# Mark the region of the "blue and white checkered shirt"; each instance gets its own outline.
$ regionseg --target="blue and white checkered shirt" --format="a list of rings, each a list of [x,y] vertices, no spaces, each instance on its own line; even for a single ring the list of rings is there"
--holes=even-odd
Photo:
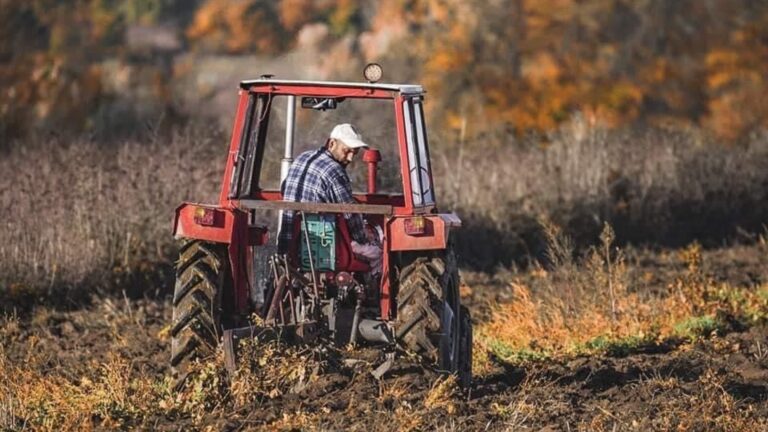
[[[345,203],[356,203],[352,194],[351,182],[345,169],[331,154],[324,146],[319,149],[307,151],[299,155],[291,165],[286,177],[281,186],[283,200],[295,202]],[[280,234],[278,244],[281,252],[285,252],[293,237],[293,211],[283,211]],[[367,243],[361,214],[345,214],[352,238],[359,243]]]

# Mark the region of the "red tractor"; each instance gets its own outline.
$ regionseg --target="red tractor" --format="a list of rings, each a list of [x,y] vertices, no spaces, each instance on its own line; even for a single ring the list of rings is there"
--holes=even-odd
[[[458,270],[451,237],[462,221],[453,213],[440,213],[435,198],[423,107],[425,91],[418,85],[378,84],[374,76],[382,71],[375,63],[366,68],[367,83],[277,80],[269,76],[241,82],[236,113],[218,204],[184,203],[176,209],[173,232],[181,242],[173,301],[171,366],[181,374],[193,359],[209,356],[223,342],[228,365],[232,368],[238,340],[255,333],[254,313],[262,327],[293,341],[379,346],[388,354],[390,366],[397,347],[416,354],[439,370],[456,374],[464,387],[471,381],[472,331],[469,311],[460,304]],[[354,183],[367,183],[367,192],[354,194],[357,204],[342,204],[283,201],[279,186],[293,158],[294,142],[321,142],[336,122],[354,122],[376,149],[368,148],[362,155],[364,165],[357,163],[348,168]],[[369,263],[352,253],[346,218],[350,213],[362,214],[370,233],[375,233],[383,251],[381,273],[373,274]],[[275,241],[278,230],[293,230],[292,243],[279,254]],[[294,211],[293,226],[275,226],[283,211]],[[388,368],[382,364],[379,375]]]

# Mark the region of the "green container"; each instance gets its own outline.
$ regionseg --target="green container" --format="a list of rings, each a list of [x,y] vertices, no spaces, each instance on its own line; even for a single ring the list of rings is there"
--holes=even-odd
[[[310,256],[315,270],[320,271],[335,271],[335,243],[336,223],[335,216],[331,215],[304,214],[301,226],[300,253],[300,258],[302,269],[306,271],[311,271]],[[309,251],[307,248],[307,237],[309,240]]]

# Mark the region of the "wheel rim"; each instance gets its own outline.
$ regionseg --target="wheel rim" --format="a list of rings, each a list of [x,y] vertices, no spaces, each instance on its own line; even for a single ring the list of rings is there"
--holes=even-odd
[[[443,353],[441,356],[443,363],[441,367],[451,372],[458,371],[458,366],[461,337],[459,328],[460,324],[459,308],[457,307],[458,301],[456,289],[456,278],[452,276],[450,281],[446,286],[446,291],[443,302],[443,313],[441,319],[441,325],[444,334],[442,343]]]

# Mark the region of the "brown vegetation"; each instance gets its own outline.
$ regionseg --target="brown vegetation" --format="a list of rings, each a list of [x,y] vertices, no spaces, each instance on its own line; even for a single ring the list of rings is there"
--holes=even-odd
[[[466,263],[486,270],[498,263],[523,262],[527,256],[546,261],[538,221],[543,215],[562,227],[575,241],[577,251],[597,242],[603,222],[608,222],[616,232],[618,242],[682,248],[696,238],[707,246],[721,245],[725,238],[754,240],[752,233],[761,232],[768,217],[768,176],[763,168],[768,162],[768,135],[756,134],[743,146],[729,149],[719,145],[694,128],[684,132],[645,128],[610,129],[579,117],[544,137],[518,141],[507,134],[483,136],[473,143],[444,150],[437,155],[436,164],[440,169],[440,198],[466,220],[465,230],[459,235]]]
[[[171,308],[168,301],[98,298],[90,307],[64,312],[42,307],[29,316],[5,315],[0,323],[0,378],[4,384],[0,399],[0,429],[79,430],[110,428],[173,430],[180,428],[328,429],[469,430],[537,430],[547,427],[562,430],[760,430],[766,427],[768,375],[768,330],[765,326],[768,299],[765,244],[741,248],[737,256],[720,256],[694,247],[666,257],[643,257],[643,251],[595,249],[597,256],[584,264],[571,261],[560,250],[562,237],[552,236],[552,253],[563,255],[558,268],[548,272],[541,269],[493,276],[466,273],[463,294],[478,318],[476,380],[469,393],[460,393],[453,377],[444,378],[402,356],[392,372],[379,382],[368,374],[381,360],[380,352],[365,350],[278,346],[275,342],[248,344],[238,371],[230,376],[224,369],[221,353],[199,364],[182,391],[174,391],[168,372],[168,323]],[[715,282],[717,266],[741,265],[753,259],[760,281],[756,287]],[[656,280],[645,286],[649,271]]]
[[[52,136],[18,146],[0,158],[0,171],[14,174],[3,178],[0,188],[0,205],[4,226],[0,234],[0,297],[15,299],[6,305],[10,309],[40,297],[74,289],[85,291],[97,286],[114,286],[128,288],[157,271],[158,264],[172,262],[176,253],[170,233],[174,208],[186,199],[214,201],[218,193],[226,140],[216,132],[199,129],[183,129],[165,136],[148,137],[146,142],[128,141],[116,146],[104,145],[84,138],[68,141]]]
[[[629,130],[613,131],[576,122],[552,135],[548,144],[539,147],[502,145],[499,137],[488,137],[484,152],[443,151],[436,161],[439,199],[445,209],[457,210],[466,221],[458,245],[465,264],[482,270],[515,262],[546,261],[538,218],[548,217],[575,239],[577,251],[596,242],[604,220],[613,226],[619,241],[680,247],[695,239],[717,245],[725,239],[755,240],[754,233],[761,233],[768,213],[766,205],[768,150],[768,138],[759,135],[745,148],[724,148],[701,141],[698,135]],[[175,252],[170,232],[173,210],[183,200],[214,202],[220,185],[226,137],[211,130],[185,128],[163,135],[151,135],[143,142],[130,140],[110,146],[83,139],[68,142],[54,136],[20,145],[0,159],[0,170],[16,174],[0,180],[0,207],[6,228],[0,234],[0,280],[7,288],[2,294],[24,299],[31,290],[51,293],[59,288],[109,280],[128,283],[157,263],[173,261]]]

